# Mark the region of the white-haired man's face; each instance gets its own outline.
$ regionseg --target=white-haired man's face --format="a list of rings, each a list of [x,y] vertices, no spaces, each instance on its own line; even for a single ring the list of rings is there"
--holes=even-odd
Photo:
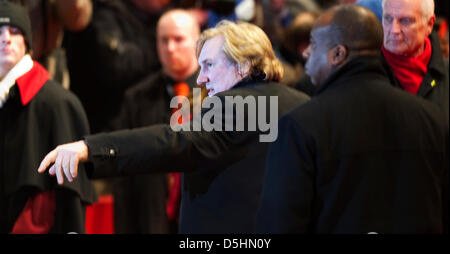
[[[426,38],[432,31],[435,19],[434,15],[424,22],[422,6],[422,1],[418,0],[387,0],[383,7],[383,19],[382,21],[384,33],[384,47],[389,51],[394,54],[412,57],[416,56],[423,52]]]

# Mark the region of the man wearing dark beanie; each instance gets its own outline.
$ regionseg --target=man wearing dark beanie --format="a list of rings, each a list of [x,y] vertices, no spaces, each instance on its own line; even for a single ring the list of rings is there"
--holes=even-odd
[[[24,37],[27,48],[27,52],[31,51],[32,40],[32,36],[30,20],[26,11],[22,6],[8,2],[7,0],[0,0],[0,26],[7,25],[15,27],[19,29]]]
[[[19,5],[6,1],[0,1],[0,123],[0,203],[0,233],[64,233],[73,232],[84,233],[85,209],[86,205],[95,201],[96,196],[90,181],[84,176],[76,184],[67,184],[58,189],[49,176],[36,174],[35,169],[39,164],[41,158],[56,145],[81,138],[89,132],[87,120],[80,102],[75,96],[55,82],[50,80],[48,72],[38,63],[33,61],[30,55],[32,38],[29,18],[26,10]]]

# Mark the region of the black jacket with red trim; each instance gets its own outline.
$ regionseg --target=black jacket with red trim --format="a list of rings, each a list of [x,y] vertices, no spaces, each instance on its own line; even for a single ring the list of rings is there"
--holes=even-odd
[[[55,179],[47,174],[38,174],[37,169],[43,157],[57,145],[80,139],[90,132],[86,116],[79,100],[71,93],[49,79],[49,75],[45,69],[35,62],[33,68],[17,80],[15,85],[11,88],[8,99],[0,110],[0,233],[9,233],[12,229],[27,202],[40,193],[54,191],[55,194],[48,196],[54,198],[56,204],[49,233],[85,232],[84,225],[85,205],[96,200],[94,188],[81,169],[79,179],[71,183],[66,182],[61,186],[57,186]]]

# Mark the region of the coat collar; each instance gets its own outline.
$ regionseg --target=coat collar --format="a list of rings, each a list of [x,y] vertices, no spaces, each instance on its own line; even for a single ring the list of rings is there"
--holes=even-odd
[[[23,106],[27,105],[49,79],[50,77],[49,73],[37,62],[34,60],[32,69],[26,73],[16,80],[19,89],[21,100]]]
[[[266,83],[267,81],[264,80],[265,75],[257,75],[259,76],[254,76],[245,78],[239,82],[234,86],[231,89],[241,88],[249,86],[258,85],[262,83]]]
[[[433,33],[429,36],[432,50],[430,62],[429,61],[428,67],[430,71],[435,72],[443,78],[448,71],[445,64],[444,63],[444,58],[442,55],[440,48],[439,39],[436,33],[437,32],[431,32]]]
[[[382,65],[381,54],[380,55],[368,56],[360,56],[355,58],[351,60],[334,73],[327,78],[322,85],[318,86],[315,90],[315,95],[319,94],[330,87],[343,82],[341,81],[347,79],[350,77],[362,74],[363,72],[366,75],[370,73],[381,76],[384,76],[388,81],[388,77],[386,71]]]

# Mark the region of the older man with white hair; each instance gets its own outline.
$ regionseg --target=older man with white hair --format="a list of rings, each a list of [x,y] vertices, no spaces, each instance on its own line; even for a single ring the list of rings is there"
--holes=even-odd
[[[383,8],[383,17],[382,21],[384,33],[384,41],[382,51],[384,56],[392,71],[392,79],[395,85],[400,87],[406,91],[420,96],[437,104],[444,112],[448,124],[449,106],[448,102],[449,86],[449,81],[448,60],[444,60],[440,48],[438,39],[435,34],[432,34],[432,29],[436,19],[434,12],[434,0],[383,0],[382,4]]]

